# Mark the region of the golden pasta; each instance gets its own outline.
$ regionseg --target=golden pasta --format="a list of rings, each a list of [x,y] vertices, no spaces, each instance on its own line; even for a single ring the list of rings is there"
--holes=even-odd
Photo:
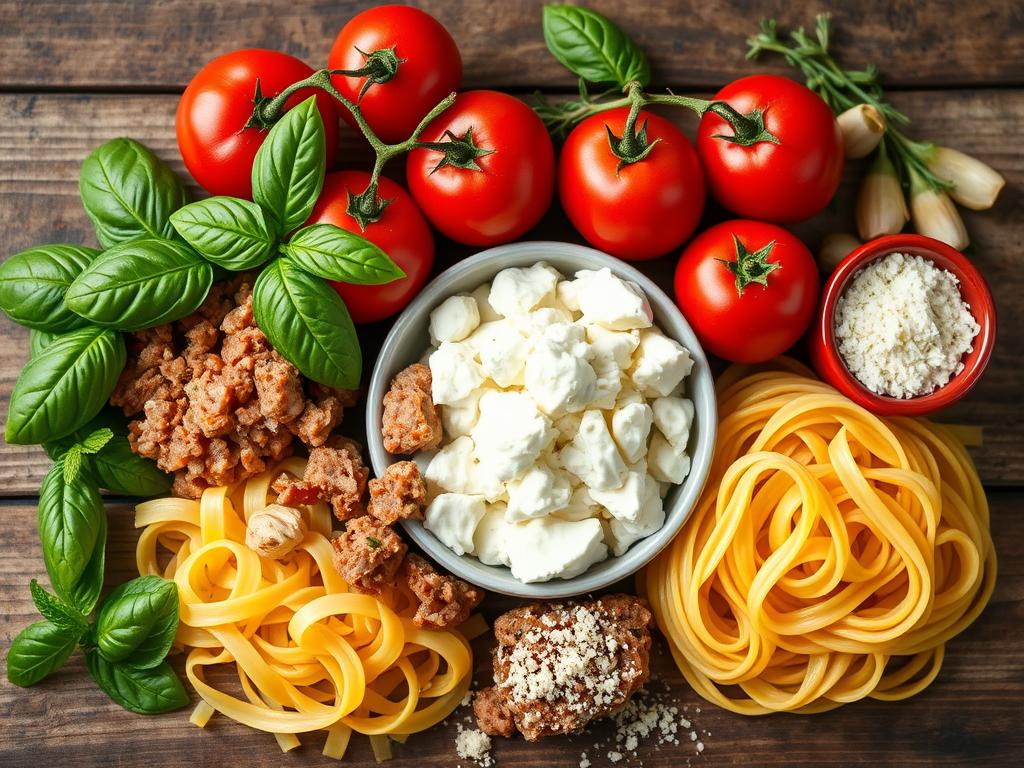
[[[282,470],[302,476],[306,461],[294,458],[235,487],[207,489],[199,501],[166,497],[137,505],[135,526],[143,528],[136,550],[139,574],[159,574],[178,583],[181,622],[175,644],[187,651],[186,675],[202,699],[191,720],[202,728],[215,711],[251,727],[275,734],[284,751],[299,745],[295,734],[323,730],[327,735],[324,754],[341,759],[353,731],[370,736],[381,750],[380,736],[402,737],[427,729],[449,715],[465,696],[471,681],[471,649],[460,632],[422,630],[412,622],[417,600],[403,587],[393,587],[378,597],[350,592],[332,566],[331,513],[324,503],[306,508],[308,532],[296,549],[280,560],[264,558],[245,546],[246,519],[269,504],[271,479]],[[232,664],[243,699],[222,689],[209,680],[207,670]],[[169,562],[161,566],[161,549],[169,552]]]
[[[928,686],[941,667],[945,644],[978,617],[992,594],[997,569],[985,495],[967,451],[946,428],[915,418],[878,419],[788,359],[774,363],[785,370],[753,372],[733,367],[718,381],[720,424],[714,461],[706,489],[682,533],[638,578],[682,673],[701,696],[732,711],[752,715],[781,711],[804,713],[822,712],[865,697],[887,700],[908,698]]]

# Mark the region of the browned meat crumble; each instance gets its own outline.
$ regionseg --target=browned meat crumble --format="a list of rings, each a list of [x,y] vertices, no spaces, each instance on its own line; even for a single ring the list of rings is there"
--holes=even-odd
[[[472,610],[484,599],[483,591],[455,577],[439,573],[427,560],[415,554],[408,554],[403,564],[402,574],[407,585],[419,601],[419,606],[413,620],[419,626],[431,629],[443,629],[460,625],[468,619]]]
[[[423,449],[437,448],[443,437],[441,421],[438,411],[432,400],[431,387],[433,381],[428,366],[418,363],[404,369],[396,375],[383,401],[382,434],[385,450],[393,454],[409,455]]]
[[[422,519],[427,499],[426,485],[417,465],[411,461],[391,463],[382,476],[369,481],[370,501],[367,512],[384,524],[391,525],[402,519]]]

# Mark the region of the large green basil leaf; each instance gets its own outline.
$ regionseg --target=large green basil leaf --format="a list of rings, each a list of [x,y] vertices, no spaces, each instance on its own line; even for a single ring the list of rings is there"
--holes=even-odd
[[[119,138],[107,142],[92,152],[83,163],[80,175],[80,193],[86,212],[93,223],[99,243],[105,248],[140,237],[172,238],[174,234],[169,215],[189,201],[185,187],[171,169],[142,144],[128,138]]]
[[[65,306],[64,297],[68,288],[78,276],[100,253],[95,249],[72,245],[43,245],[16,254],[0,264],[0,307],[15,323],[31,328],[60,334],[83,326],[88,323]]]
[[[88,605],[88,599],[94,588],[97,596],[102,585],[102,562],[97,585],[94,572],[97,549],[105,551],[106,518],[99,492],[90,479],[80,476],[76,482],[66,483],[64,476],[64,459],[60,458],[51,468],[45,477],[40,489],[38,512],[38,527],[46,569],[56,594],[83,613],[88,615],[95,603]]]
[[[107,518],[103,513],[93,553],[81,575],[72,586],[69,594],[63,596],[67,601],[84,615],[90,615],[97,604],[103,587],[105,570],[105,557],[107,533]]]
[[[240,271],[254,268],[264,263],[273,255],[276,239],[269,227],[262,208],[253,202],[236,198],[218,196],[192,203],[175,212],[170,219],[178,233],[204,258],[229,270]]]
[[[173,669],[166,661],[153,668],[141,669],[107,661],[96,650],[90,649],[85,653],[87,667],[94,681],[113,701],[127,710],[141,714],[157,714],[181,708],[189,703],[189,697]]]
[[[556,59],[578,76],[593,83],[614,85],[623,88],[633,80],[643,86],[649,85],[651,76],[649,61],[644,53],[618,26],[601,14],[583,7],[563,5],[546,5],[543,11],[543,30],[547,46]]]
[[[361,354],[355,329],[345,304],[334,290],[320,279],[305,272],[286,259],[277,259],[264,269],[256,281],[253,292],[253,308],[257,324],[267,336],[273,348],[293,364],[308,378],[330,387],[342,389],[356,389],[359,385],[361,374]]]
[[[22,370],[11,394],[5,435],[7,442],[15,444],[36,444],[63,437],[84,425],[98,413],[112,393],[126,361],[126,350],[121,334],[92,325],[60,336],[29,361]]]
[[[99,325],[127,331],[137,330],[175,321],[195,311],[205,299],[213,280],[212,266],[183,243],[156,239],[140,239],[111,248],[89,266],[73,283],[66,294],[65,301],[72,310]]]
[[[309,218],[323,185],[326,155],[324,126],[313,96],[289,111],[272,127],[255,155],[252,172],[253,200],[260,205],[274,224],[277,235],[284,235],[299,226]]]
[[[383,250],[364,238],[332,224],[316,224],[297,231],[288,243],[282,246],[282,252],[299,267],[312,274],[324,278],[353,284],[368,285],[384,284],[405,277],[404,273]]]
[[[40,354],[54,340],[60,335],[36,329],[32,329],[29,334],[30,356],[34,357]]]
[[[39,682],[64,665],[76,647],[78,638],[73,632],[49,621],[40,621],[28,626],[18,634],[12,643],[7,656],[7,675],[10,682],[21,687],[29,687]]]
[[[137,578],[120,585],[105,600],[97,617],[95,633],[96,646],[105,659],[112,662],[122,662],[140,668],[154,667],[163,661],[173,642],[178,628],[178,594],[175,582],[153,575]]]
[[[30,583],[30,592],[36,608],[45,619],[75,635],[76,640],[80,639],[86,632],[89,626],[84,616],[75,608],[67,604],[59,598],[46,591],[36,580],[32,579]]]

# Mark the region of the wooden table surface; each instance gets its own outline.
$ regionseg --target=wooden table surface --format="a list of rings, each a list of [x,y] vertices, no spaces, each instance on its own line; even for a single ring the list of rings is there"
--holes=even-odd
[[[849,65],[878,64],[894,103],[914,118],[913,134],[966,150],[997,168],[1009,182],[994,210],[965,215],[976,263],[992,285],[999,312],[999,341],[985,377],[967,399],[940,416],[940,420],[982,425],[985,445],[973,452],[988,490],[1001,573],[992,602],[976,624],[951,643],[939,680],[917,698],[900,703],[861,702],[825,715],[742,718],[706,704],[685,685],[659,640],[653,662],[656,688],[667,687],[699,731],[703,754],[691,743],[642,747],[639,757],[646,766],[1012,765],[1024,758],[1024,638],[1024,429],[1021,405],[1024,320],[1024,4],[1002,0],[863,1],[834,3],[835,51]],[[78,166],[89,151],[104,140],[123,135],[141,140],[184,175],[172,125],[178,94],[196,70],[215,55],[241,47],[277,47],[320,67],[341,24],[366,3],[308,0],[164,0],[148,2],[109,0],[0,0],[0,258],[45,242],[95,243],[77,193]],[[0,679],[0,766],[121,766],[324,765],[319,736],[288,756],[280,753],[273,739],[216,717],[204,732],[188,724],[188,711],[147,718],[123,712],[94,687],[80,659],[29,692]],[[778,59],[747,63],[744,42],[763,15],[775,15],[783,25],[809,24],[824,5],[816,0],[628,3],[595,0],[591,5],[616,19],[651,55],[657,85],[689,93],[708,93],[735,77],[761,71],[788,72]],[[466,87],[497,87],[517,94],[574,92],[574,80],[545,52],[540,27],[540,3],[521,0],[423,2],[451,31],[463,52]],[[35,495],[48,463],[40,448],[1,445],[0,460],[0,655],[23,626],[37,619],[27,591],[30,578],[45,579],[35,524]],[[494,751],[499,766],[577,765],[584,750],[597,767],[608,764],[600,732],[531,746],[519,740],[498,743]],[[399,765],[457,766],[454,737],[461,710],[448,723],[395,748]],[[134,538],[129,500],[110,500],[109,584],[132,577]],[[796,229],[814,249],[825,232],[853,230],[852,198],[862,167],[851,163],[835,206]],[[4,318],[0,321],[0,422],[6,421],[6,399],[27,355],[27,333]],[[581,241],[556,209],[527,238]],[[348,132],[341,151],[342,166],[365,164],[368,155]],[[673,259],[668,257],[643,266],[664,288],[669,285]],[[367,329],[363,344],[369,370],[386,323]],[[347,765],[373,764],[367,741],[356,738]],[[472,252],[441,240],[439,269]],[[487,679],[486,642],[477,645],[477,670]],[[490,618],[510,605],[497,597],[484,604]],[[358,434],[359,415],[352,415],[342,429]],[[692,136],[693,119],[672,113]],[[723,217],[712,208],[704,223]]]

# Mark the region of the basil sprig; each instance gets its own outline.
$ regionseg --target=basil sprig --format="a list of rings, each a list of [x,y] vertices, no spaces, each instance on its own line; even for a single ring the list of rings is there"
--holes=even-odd
[[[547,46],[556,59],[579,77],[592,83],[616,86],[620,89],[634,81],[645,87],[651,78],[650,64],[643,50],[609,19],[597,12],[583,7],[564,5],[545,5],[543,12],[543,31]]]
[[[159,665],[168,653],[177,632],[179,614],[178,593],[174,582],[157,576],[144,576],[121,585],[109,595],[98,614],[95,633],[96,647],[106,660],[146,670]]]
[[[95,249],[72,245],[43,245],[15,254],[0,265],[0,307],[14,322],[39,331],[62,333],[85,326],[87,321],[67,308],[64,303],[65,294],[75,279],[100,253]]]
[[[95,649],[86,649],[85,656],[87,668],[94,681],[113,701],[127,710],[140,714],[159,714],[181,708],[189,703],[189,697],[182,684],[170,665],[165,661],[155,667],[142,669],[108,661]]]
[[[305,271],[322,278],[359,285],[377,285],[391,282],[404,276],[404,272],[379,248],[360,236],[329,224],[316,224],[299,230],[281,249],[282,253],[297,266]]]
[[[272,233],[263,210],[258,204],[247,200],[223,196],[216,196],[190,204],[172,214],[171,221],[180,235],[208,260],[227,269],[237,271],[252,269],[262,264],[273,256],[276,242],[276,234]]]
[[[28,687],[41,681],[64,665],[75,649],[78,641],[70,631],[47,620],[31,624],[15,637],[8,652],[7,661],[7,673],[9,681],[17,686]]]

